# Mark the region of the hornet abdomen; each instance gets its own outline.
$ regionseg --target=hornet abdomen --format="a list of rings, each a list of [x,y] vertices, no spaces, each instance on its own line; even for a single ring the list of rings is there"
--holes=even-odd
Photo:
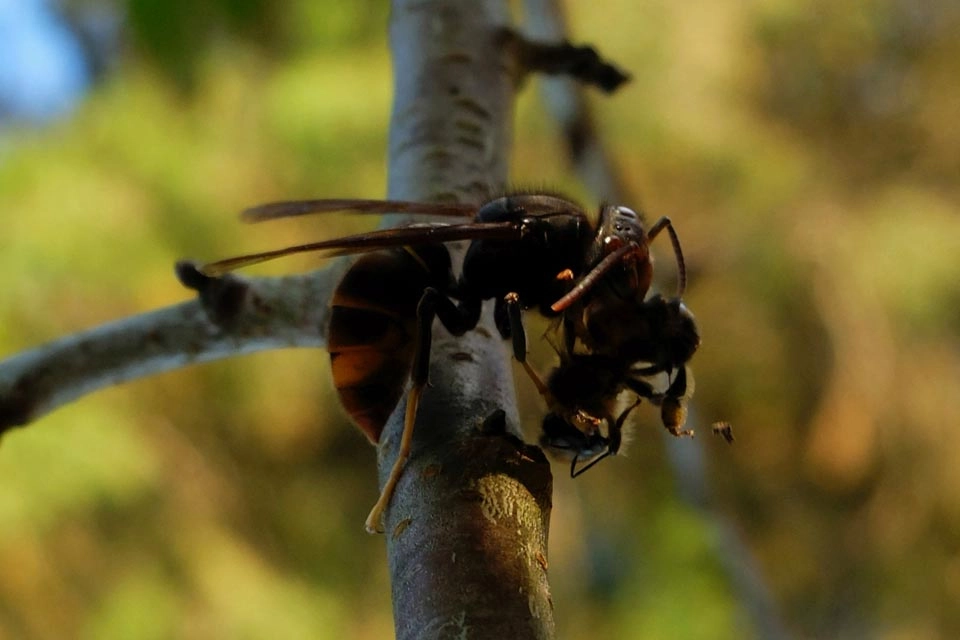
[[[452,280],[449,253],[442,244],[367,253],[359,258],[347,272],[334,292],[328,334],[328,350],[330,355],[333,381],[343,407],[372,443],[377,443],[385,423],[397,405],[405,390],[416,349],[417,306],[426,287],[447,287]]]

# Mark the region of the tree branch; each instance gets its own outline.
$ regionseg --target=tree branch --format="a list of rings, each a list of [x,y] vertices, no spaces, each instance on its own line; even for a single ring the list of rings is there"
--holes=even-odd
[[[99,389],[184,366],[267,349],[297,346],[324,347],[329,297],[343,270],[343,265],[333,265],[328,269],[305,275],[276,278],[243,279],[231,277],[210,290],[205,301],[196,300],[124,319],[42,345],[0,362],[0,434],[13,427],[25,425],[62,405]],[[231,321],[217,324],[210,320],[211,308],[230,315]]]
[[[412,455],[385,517],[397,639],[461,636],[483,638],[548,638],[553,636],[553,617],[546,577],[546,543],[551,491],[550,467],[538,450],[500,432],[506,430],[516,435],[518,423],[510,364],[506,351],[487,313],[477,330],[455,339],[435,327],[431,382],[421,402]],[[517,66],[496,37],[509,18],[501,0],[429,2],[395,1],[390,28],[396,90],[391,124],[389,197],[398,199],[479,201],[505,186],[514,93],[511,72]],[[382,483],[393,462],[402,426],[403,405],[392,417],[381,439],[379,466]],[[503,428],[478,430],[486,417],[506,411]]]

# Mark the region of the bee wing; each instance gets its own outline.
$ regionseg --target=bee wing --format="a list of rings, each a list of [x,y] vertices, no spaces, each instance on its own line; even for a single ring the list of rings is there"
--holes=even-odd
[[[471,217],[477,212],[476,204],[416,202],[393,200],[345,199],[315,199],[313,200],[285,201],[267,203],[246,209],[240,214],[243,220],[249,222],[258,222],[280,218],[293,217],[317,213],[340,212],[348,211],[362,213],[387,214],[393,213],[444,216]]]
[[[275,250],[243,255],[209,263],[199,268],[205,275],[215,276],[243,267],[291,255],[314,252],[322,252],[324,257],[332,257],[400,247],[480,239],[515,240],[521,236],[521,223],[516,221],[460,224],[429,224],[380,230],[324,241],[291,246]]]

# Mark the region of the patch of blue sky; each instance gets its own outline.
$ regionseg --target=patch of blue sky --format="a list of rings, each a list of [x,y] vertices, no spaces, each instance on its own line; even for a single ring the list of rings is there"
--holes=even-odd
[[[85,92],[89,82],[89,74],[82,47],[74,35],[51,8],[49,0],[0,0],[0,118],[41,123],[68,115]]]

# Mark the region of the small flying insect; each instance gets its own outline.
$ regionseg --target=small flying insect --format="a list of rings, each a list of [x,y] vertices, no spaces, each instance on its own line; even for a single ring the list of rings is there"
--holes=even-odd
[[[580,206],[564,198],[546,194],[516,194],[493,199],[482,205],[351,199],[327,199],[268,203],[246,210],[241,217],[251,222],[334,211],[386,214],[391,213],[473,218],[469,223],[436,223],[394,228],[231,258],[207,264],[201,270],[212,277],[240,267],[298,253],[319,252],[325,257],[362,254],[347,272],[333,294],[328,339],[334,382],[344,408],[372,442],[377,444],[386,420],[398,403],[409,377],[411,381],[398,456],[380,496],[366,520],[367,531],[382,531],[381,520],[408,458],[419,400],[428,381],[433,322],[435,318],[455,337],[477,327],[483,300],[494,299],[494,320],[501,336],[512,341],[514,355],[535,382],[539,379],[526,360],[526,340],[521,311],[532,307],[548,318],[576,311],[580,317],[566,321],[591,349],[603,344],[603,336],[591,337],[590,332],[609,323],[584,320],[583,309],[593,309],[611,288],[603,284],[611,278],[635,305],[645,297],[653,277],[649,244],[663,229],[669,234],[678,266],[678,299],[685,289],[685,268],[678,238],[669,219],[663,217],[647,230],[634,210],[617,205],[602,205],[595,227]],[[447,242],[470,240],[459,276],[454,275]],[[595,436],[582,432],[584,439],[597,441]],[[557,397],[554,404],[562,405],[565,399]]]

